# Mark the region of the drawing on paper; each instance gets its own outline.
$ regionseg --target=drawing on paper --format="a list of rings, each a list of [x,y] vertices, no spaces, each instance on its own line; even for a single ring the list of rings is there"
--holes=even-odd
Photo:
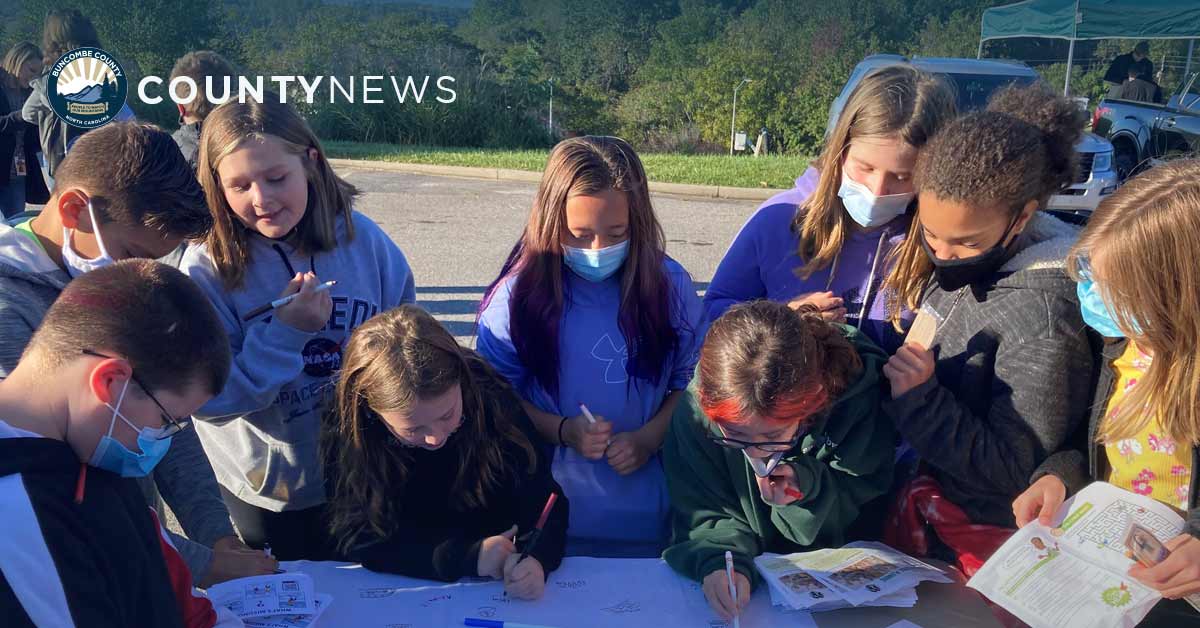
[[[893,564],[876,556],[864,556],[863,558],[848,566],[842,568],[829,575],[831,579],[851,589],[857,589],[865,585],[880,579],[891,572],[897,567]]]
[[[603,611],[614,614],[624,614],[641,612],[642,608],[640,603],[630,600],[625,600],[615,605],[607,608],[600,609]]]

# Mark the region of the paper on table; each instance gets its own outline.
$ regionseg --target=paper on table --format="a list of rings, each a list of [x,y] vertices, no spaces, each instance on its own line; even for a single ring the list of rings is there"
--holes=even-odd
[[[227,607],[240,618],[261,617],[276,615],[312,615],[316,610],[312,580],[308,575],[301,573],[286,573],[236,579],[212,586],[206,592],[213,604]]]
[[[332,602],[333,596],[323,593],[316,593],[314,597],[316,609],[312,615],[278,615],[265,617],[245,619],[243,624],[248,628],[315,628],[317,621]]]
[[[832,598],[845,600],[854,606],[860,606],[894,593],[915,587],[923,580],[948,583],[953,580],[939,569],[897,551],[881,543],[856,542],[839,549],[827,549],[780,556],[759,556],[754,562],[766,580],[779,583],[795,608],[808,608]]]
[[[906,620],[901,620],[887,627],[888,628],[923,628],[920,626],[910,621]]]

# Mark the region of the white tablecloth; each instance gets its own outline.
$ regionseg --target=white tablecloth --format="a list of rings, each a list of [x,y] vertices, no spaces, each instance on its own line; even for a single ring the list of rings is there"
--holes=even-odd
[[[461,626],[465,617],[479,617],[565,628],[621,627],[636,628],[721,628],[727,625],[710,611],[697,583],[681,578],[658,559],[606,559],[571,557],[548,580],[544,598],[532,603],[504,598],[500,583],[462,583],[449,585],[369,571],[354,563],[287,561],[282,568],[307,573],[313,578],[316,591],[333,595],[333,602],[321,617],[317,628],[445,628]],[[960,584],[923,583],[918,589],[919,602],[913,609],[856,608],[811,615],[772,608],[765,586],[756,592],[740,623],[746,628],[800,628],[813,625],[822,628],[885,628],[904,618],[924,628],[972,626],[999,626],[980,597]]]

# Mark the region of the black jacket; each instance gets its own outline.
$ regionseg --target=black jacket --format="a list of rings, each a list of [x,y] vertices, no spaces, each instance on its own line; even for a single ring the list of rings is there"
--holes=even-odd
[[[0,438],[0,623],[7,627],[70,625],[94,627],[183,626],[183,619],[160,544],[159,529],[136,482],[93,467],[87,468],[84,498],[77,505],[74,498],[81,467],[79,458],[65,442],[43,438]]]
[[[1105,415],[1109,399],[1114,391],[1118,378],[1114,363],[1124,352],[1129,342],[1125,339],[1109,339],[1103,349],[1103,362],[1086,430],[1080,430],[1071,441],[1072,447],[1056,453],[1045,461],[1031,477],[1031,483],[1045,475],[1052,474],[1060,478],[1065,484],[1070,496],[1095,480],[1100,480],[1107,476],[1108,464],[1103,444],[1096,442],[1100,423]],[[1192,447],[1192,456],[1189,507],[1186,518],[1187,532],[1200,539],[1200,448]]]
[[[6,185],[9,180],[17,137],[23,136],[23,145],[27,170],[27,175],[25,180],[26,202],[34,204],[42,204],[48,201],[49,195],[44,179],[41,173],[37,154],[39,150],[38,128],[22,119],[22,102],[10,103],[5,89],[0,89],[0,186]]]
[[[1028,477],[1085,423],[1096,379],[1099,338],[1088,331],[1082,320],[1073,280],[1065,273],[1065,256],[1077,235],[1076,229],[1040,211],[1030,222],[1015,245],[1016,251],[988,286],[969,286],[952,293],[933,287],[923,302],[943,317],[932,348],[936,357],[935,375],[930,380],[883,406],[902,436],[917,450],[943,488],[946,497],[964,510],[973,522],[1015,528],[1011,503],[1028,485]]]
[[[449,505],[460,455],[454,444],[461,432],[469,427],[465,425],[439,449],[401,448],[381,421],[371,420],[367,437],[384,439],[407,458],[408,477],[402,486],[381,487],[389,493],[386,498],[398,503],[397,519],[390,534],[382,538],[365,526],[352,537],[349,549],[341,557],[373,570],[432,580],[453,581],[476,574],[480,545],[484,538],[501,534],[517,524],[521,537],[533,530],[551,491],[559,495],[535,548],[529,554],[540,562],[547,576],[559,566],[565,552],[569,507],[568,501],[551,473],[551,456],[547,453],[512,388],[477,356],[471,365],[482,397],[500,400],[505,412],[489,419],[494,423],[516,424],[538,453],[536,467],[529,474],[527,456],[513,444],[502,449],[506,467],[498,486],[487,498],[486,507],[461,512]],[[330,503],[336,502],[336,481],[339,471],[334,460],[326,460],[325,477]],[[518,550],[524,549],[519,539]]]

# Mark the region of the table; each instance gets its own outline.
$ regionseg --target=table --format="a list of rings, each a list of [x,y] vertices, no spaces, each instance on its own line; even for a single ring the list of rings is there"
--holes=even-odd
[[[447,584],[372,572],[352,563],[299,561],[285,562],[282,568],[311,575],[317,592],[333,594],[334,601],[318,622],[319,628],[445,628],[462,625],[463,617],[487,616],[496,619],[548,625],[558,628],[626,627],[667,628],[671,627],[722,628],[728,625],[710,611],[698,584],[677,575],[659,559],[608,559],[571,557],[550,577],[543,600],[526,602],[503,598],[501,584],[473,582]],[[959,581],[951,584],[923,583],[917,589],[919,601],[914,608],[864,608],[839,610],[811,615],[772,607],[765,587],[758,589],[740,623],[746,628],[806,627],[833,628],[885,628],[904,618],[924,628],[972,626],[1000,627],[980,596]]]

